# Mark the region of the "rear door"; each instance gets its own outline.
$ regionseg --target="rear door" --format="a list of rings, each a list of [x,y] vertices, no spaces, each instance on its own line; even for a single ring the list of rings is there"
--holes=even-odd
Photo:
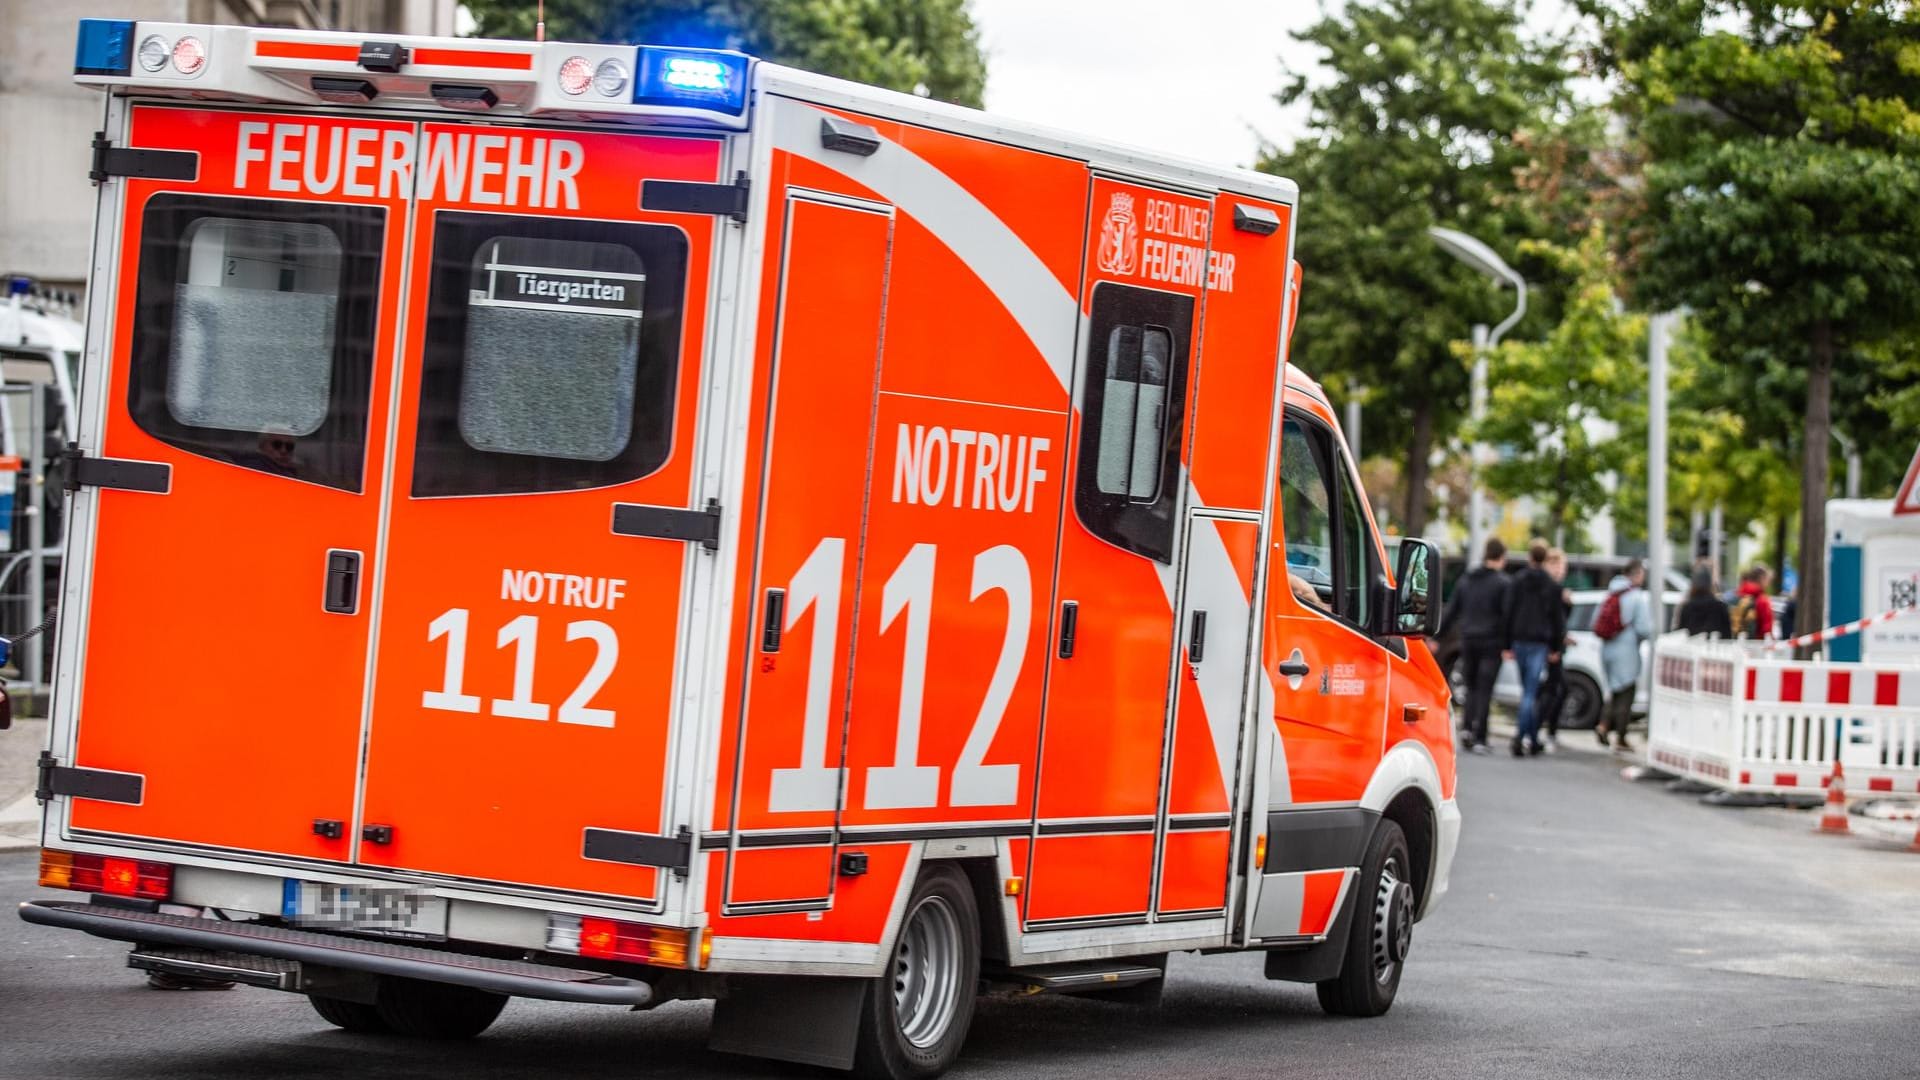
[[[422,125],[406,326],[397,391],[392,493],[379,586],[381,606],[359,857],[366,865],[658,901],[659,866],[673,862],[674,842],[663,836],[683,592],[700,545],[666,537],[701,523],[693,498],[696,423],[709,264],[717,217],[640,210],[644,181],[717,181],[724,143],[703,139],[429,123]]]
[[[381,170],[381,149],[410,146],[414,123],[135,105],[127,145],[192,153],[191,180],[127,179],[105,371],[93,373],[103,424],[93,453],[165,466],[165,491],[88,489],[94,523],[73,549],[81,560],[91,539],[91,573],[72,576],[88,601],[79,648],[78,726],[72,764],[142,777],[133,802],[74,799],[69,824],[74,829],[324,860],[350,858],[342,824],[353,817],[369,621],[366,587],[351,567],[374,550],[384,479],[382,446],[408,193],[405,177]],[[364,156],[343,166],[342,144]]]

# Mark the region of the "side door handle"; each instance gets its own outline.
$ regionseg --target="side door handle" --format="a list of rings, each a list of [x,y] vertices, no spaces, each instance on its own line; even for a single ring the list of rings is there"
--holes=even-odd
[[[766,590],[761,645],[761,651],[765,653],[779,653],[783,629],[786,591],[780,588],[770,588]]]
[[[1188,662],[1192,665],[1200,665],[1204,656],[1207,620],[1207,613],[1204,609],[1191,612],[1188,645]]]
[[[326,612],[347,615],[357,614],[359,597],[358,581],[362,555],[356,551],[330,549],[326,554],[326,567],[323,605]]]
[[[1061,606],[1059,638],[1057,654],[1061,659],[1073,658],[1077,634],[1078,601],[1064,601]]]
[[[1310,665],[1300,658],[1297,650],[1293,656],[1278,665],[1277,670],[1281,675],[1291,678],[1303,678],[1310,673],[1311,669]]]

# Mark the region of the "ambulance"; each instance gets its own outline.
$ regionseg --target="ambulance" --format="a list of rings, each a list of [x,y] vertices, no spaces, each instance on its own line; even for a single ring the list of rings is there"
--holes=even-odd
[[[1153,999],[1172,953],[1263,952],[1268,978],[1313,983],[1327,1012],[1377,1016],[1394,1001],[1416,922],[1443,896],[1460,828],[1446,687],[1423,639],[1437,630],[1435,550],[1410,539],[1391,568],[1325,393],[1284,358],[1298,293],[1294,183],[1176,159],[715,51],[82,20],[75,78],[106,93],[93,159],[98,200],[78,436],[65,464],[72,492],[50,745],[41,762],[42,885],[92,894],[23,904],[25,920],[133,943],[132,967],[304,993],[324,1020],[355,1033],[477,1035],[513,996],[632,1007],[711,997],[713,1047],[896,1078],[936,1076],[956,1059],[981,992],[1057,992]]]

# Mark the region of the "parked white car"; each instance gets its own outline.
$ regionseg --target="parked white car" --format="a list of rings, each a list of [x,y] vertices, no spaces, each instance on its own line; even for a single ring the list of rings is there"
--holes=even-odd
[[[1572,593],[1573,607],[1568,619],[1568,636],[1573,640],[1564,653],[1562,663],[1567,682],[1567,693],[1560,726],[1569,729],[1591,729],[1597,724],[1607,695],[1601,650],[1602,640],[1592,633],[1592,622],[1607,594],[1604,590],[1583,590]],[[1516,708],[1522,698],[1517,663],[1505,660],[1495,683],[1494,700],[1503,707]],[[1642,669],[1632,711],[1636,717],[1645,717],[1650,699],[1650,642],[1642,642]],[[1457,666],[1454,675],[1455,700],[1464,702],[1466,687]],[[1679,592],[1668,592],[1664,598],[1665,610],[1673,613],[1683,598]]]

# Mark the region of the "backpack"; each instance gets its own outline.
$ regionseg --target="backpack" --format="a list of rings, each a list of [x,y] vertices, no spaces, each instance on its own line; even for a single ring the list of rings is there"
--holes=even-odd
[[[1758,637],[1758,621],[1754,594],[1742,594],[1730,615],[1732,634],[1733,638],[1752,639]]]
[[[1603,641],[1609,641],[1619,636],[1624,628],[1621,609],[1621,592],[1611,592],[1602,603],[1592,623],[1592,632]]]

